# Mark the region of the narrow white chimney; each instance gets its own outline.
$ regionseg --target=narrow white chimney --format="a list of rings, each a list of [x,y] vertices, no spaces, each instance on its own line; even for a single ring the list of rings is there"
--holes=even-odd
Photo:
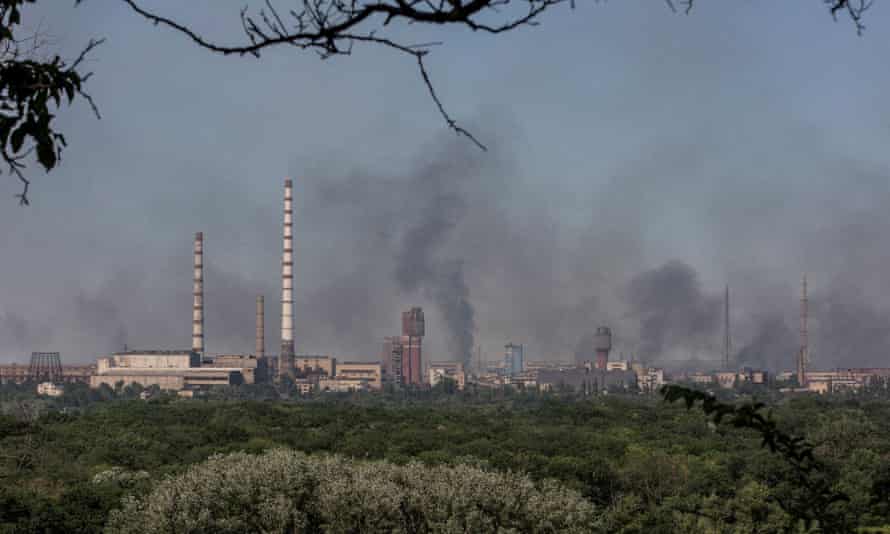
[[[292,195],[292,179],[285,179],[283,242],[282,267],[282,293],[281,298],[282,302],[281,323],[281,350],[279,356],[279,367],[278,372],[279,376],[293,375],[294,347],[293,286],[293,252],[292,229],[293,224]]]
[[[204,350],[204,324],[203,291],[203,233],[198,231],[195,235],[194,246],[193,300],[193,317],[192,340],[192,350],[203,356]]]

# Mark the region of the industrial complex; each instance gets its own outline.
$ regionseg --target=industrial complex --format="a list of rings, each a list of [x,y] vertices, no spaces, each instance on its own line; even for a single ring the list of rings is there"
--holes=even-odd
[[[829,371],[811,371],[809,365],[807,279],[803,276],[800,303],[800,346],[794,362],[796,370],[772,375],[761,369],[732,370],[729,287],[725,289],[723,354],[720,370],[670,373],[636,360],[612,359],[613,333],[608,325],[595,328],[592,351],[570,363],[528,360],[524,344],[509,342],[504,345],[503,358],[483,363],[480,353],[474,361],[430,362],[424,357],[423,342],[427,325],[421,307],[410,307],[401,313],[401,334],[384,338],[378,362],[339,361],[332,355],[297,354],[294,336],[293,180],[287,179],[284,184],[284,194],[281,269],[281,345],[277,355],[267,354],[265,339],[265,296],[256,296],[255,348],[252,354],[207,354],[205,350],[204,309],[204,233],[194,234],[193,263],[192,346],[186,350],[130,350],[99,356],[93,365],[63,365],[58,352],[33,352],[29,363],[0,365],[0,383],[36,383],[41,394],[59,395],[66,383],[79,382],[97,388],[134,384],[181,392],[185,397],[212,386],[234,386],[267,383],[290,383],[301,395],[317,392],[379,391],[385,388],[425,388],[447,383],[457,389],[510,387],[543,390],[570,390],[590,395],[617,391],[654,392],[667,381],[692,383],[708,388],[734,388],[744,384],[776,386],[787,392],[829,393],[858,390],[877,378],[890,379],[890,368],[849,369]]]

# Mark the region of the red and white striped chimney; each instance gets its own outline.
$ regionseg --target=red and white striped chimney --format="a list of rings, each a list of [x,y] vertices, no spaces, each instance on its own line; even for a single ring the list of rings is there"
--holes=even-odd
[[[192,350],[202,355],[204,352],[204,325],[203,280],[203,233],[198,231],[195,235],[194,246],[193,300]]]
[[[279,356],[279,367],[278,372],[279,376],[293,375],[294,353],[294,327],[293,304],[293,249],[292,230],[293,224],[292,193],[292,179],[285,179],[284,215],[283,238],[282,270],[281,349]]]

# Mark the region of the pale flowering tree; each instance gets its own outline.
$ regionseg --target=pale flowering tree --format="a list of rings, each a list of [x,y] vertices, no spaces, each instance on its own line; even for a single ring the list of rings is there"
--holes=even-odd
[[[594,506],[577,493],[552,482],[536,484],[523,474],[490,472],[472,466],[432,467],[413,462],[403,466],[382,462],[364,462],[336,456],[308,456],[300,452],[278,449],[256,456],[240,453],[213,457],[183,474],[160,482],[153,491],[141,499],[126,499],[122,508],[111,514],[107,528],[109,533],[162,532],[321,532],[338,533],[371,532],[414,533],[523,532],[590,532],[596,530]]]

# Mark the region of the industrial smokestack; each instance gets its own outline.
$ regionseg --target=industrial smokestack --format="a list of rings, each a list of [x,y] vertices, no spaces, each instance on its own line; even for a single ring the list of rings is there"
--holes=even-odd
[[[194,242],[193,304],[192,350],[197,353],[203,356],[204,350],[204,323],[203,290],[203,232],[196,232]]]
[[[605,370],[607,366],[609,353],[612,347],[612,336],[610,328],[606,327],[598,327],[595,336],[595,351],[596,353],[595,368]]]
[[[724,371],[729,370],[730,363],[731,343],[730,325],[729,306],[730,306],[729,301],[730,297],[729,292],[729,287],[727,284],[725,288],[724,309],[724,343],[723,366]]]
[[[807,387],[807,366],[809,362],[808,337],[808,303],[807,282],[806,273],[802,278],[802,288],[800,308],[800,348],[797,360],[797,377],[799,385],[802,387]]]
[[[293,220],[292,201],[292,179],[285,179],[283,242],[282,267],[282,290],[281,299],[282,303],[281,322],[281,350],[279,356],[279,364],[278,371],[279,377],[286,375],[293,376],[294,348],[294,342],[293,333],[294,329],[293,306],[293,252],[292,229]]]
[[[262,296],[257,296],[256,303],[256,338],[255,354],[258,359],[265,357],[264,323],[264,297]]]

